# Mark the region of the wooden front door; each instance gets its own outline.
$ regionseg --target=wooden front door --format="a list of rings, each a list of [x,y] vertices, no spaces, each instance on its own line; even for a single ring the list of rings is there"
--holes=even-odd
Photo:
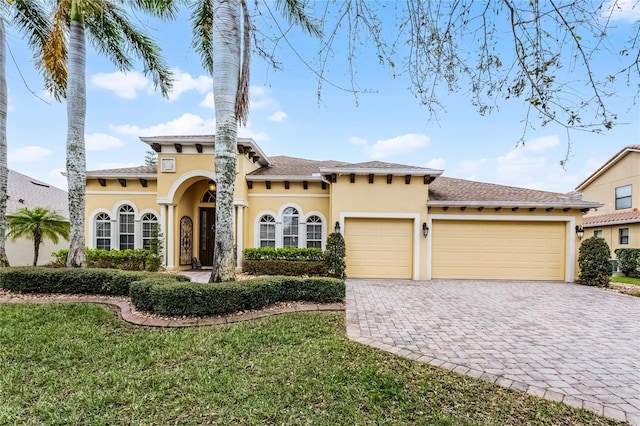
[[[213,264],[214,245],[215,237],[215,208],[200,208],[199,211],[200,220],[199,231],[199,258],[203,266],[212,266]]]

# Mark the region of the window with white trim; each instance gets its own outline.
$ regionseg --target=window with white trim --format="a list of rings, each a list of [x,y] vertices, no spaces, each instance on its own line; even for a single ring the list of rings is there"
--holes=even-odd
[[[135,226],[134,209],[128,205],[123,205],[119,210],[119,250],[134,249],[135,233]]]
[[[111,250],[111,220],[109,215],[105,213],[101,213],[96,216],[95,221],[95,234],[96,238],[95,243],[95,247],[98,249]]]
[[[283,230],[283,247],[298,247],[299,233],[299,214],[298,210],[292,207],[287,207],[284,211],[282,216]]]
[[[615,188],[615,206],[616,210],[623,209],[632,208],[632,185],[627,185]]]
[[[152,213],[145,213],[142,218],[142,246],[145,250],[150,248],[150,243],[153,238],[157,238],[157,229],[158,221],[156,215]]]
[[[314,215],[308,218],[306,224],[306,244],[307,248],[322,248],[322,221],[320,217]]]
[[[275,247],[276,237],[276,232],[275,228],[276,222],[274,217],[270,215],[266,215],[261,217],[260,222],[259,232],[260,238],[260,247]]]

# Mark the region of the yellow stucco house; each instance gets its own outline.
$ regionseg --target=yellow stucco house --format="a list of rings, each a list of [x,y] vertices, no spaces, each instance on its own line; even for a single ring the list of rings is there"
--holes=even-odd
[[[418,280],[442,278],[527,279],[574,281],[576,273],[577,226],[582,224],[582,214],[601,205],[585,201],[575,194],[562,194],[442,177],[442,170],[379,162],[349,163],[334,161],[320,161],[280,156],[268,157],[253,140],[238,138],[238,171],[234,192],[235,213],[234,222],[238,268],[242,267],[242,249],[262,246],[285,247],[324,247],[327,235],[337,229],[344,235],[347,247],[347,273],[349,277],[399,278]],[[204,266],[211,265],[215,208],[214,136],[161,136],[140,138],[158,153],[158,166],[90,171],[87,175],[87,246],[111,249],[139,248],[148,244],[153,227],[158,223],[164,239],[166,268],[177,270],[191,269],[193,256],[199,258]]]
[[[640,248],[640,145],[630,145],[620,150],[612,157],[577,186],[576,190],[581,192],[585,198],[600,201],[604,205],[596,211],[590,211],[584,218],[585,236],[597,236],[605,239],[612,251],[612,255],[615,257],[614,251],[619,248]]]

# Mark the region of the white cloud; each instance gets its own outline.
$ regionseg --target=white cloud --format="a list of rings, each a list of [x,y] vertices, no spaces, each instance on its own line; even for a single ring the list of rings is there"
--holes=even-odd
[[[211,77],[204,75],[199,76],[195,78],[188,73],[182,72],[178,69],[174,69],[174,79],[173,88],[169,95],[169,100],[177,100],[182,93],[192,90],[194,90],[201,94],[212,90],[213,85],[213,81]]]
[[[367,145],[367,140],[363,138],[357,137],[350,137],[348,140],[349,143],[356,145]]]
[[[559,145],[560,141],[559,137],[556,135],[551,135],[549,136],[545,136],[533,139],[525,142],[522,148],[523,150],[535,152],[541,152],[549,149]]]
[[[99,151],[112,149],[124,146],[124,143],[118,138],[107,134],[101,133],[93,133],[85,136],[86,149],[90,151]]]
[[[203,100],[199,103],[199,106],[207,108],[214,109],[214,102],[213,93],[212,91],[208,93],[207,94]]]
[[[162,123],[146,128],[142,128],[136,125],[110,125],[109,128],[117,133],[131,135],[136,137],[141,136],[176,135],[214,134],[215,130],[215,119],[213,118],[206,120],[196,114],[185,113],[179,117],[166,123]]]
[[[127,99],[135,99],[138,91],[146,88],[150,89],[151,84],[147,78],[141,73],[136,71],[130,72],[125,72],[117,71],[112,73],[102,73],[94,74],[91,78],[91,83],[96,87],[108,90],[115,92],[117,96]]]
[[[372,148],[370,157],[374,159],[380,159],[413,151],[420,148],[426,147],[429,143],[429,137],[425,135],[411,134],[404,135],[384,140],[378,140]]]
[[[640,5],[638,0],[610,0],[601,6],[603,10],[601,17],[605,19],[610,19],[614,21],[621,21],[634,22],[640,20]]]
[[[179,117],[166,123],[161,123],[147,128],[143,128],[136,125],[109,125],[109,129],[120,134],[129,135],[137,137],[142,136],[190,135],[211,135],[215,133],[216,124],[214,118],[208,119],[204,119],[197,115],[186,113]],[[268,134],[261,132],[255,131],[252,127],[252,123],[248,122],[246,127],[239,126],[237,136],[251,138],[258,142],[264,142],[269,140]]]
[[[249,90],[250,98],[250,111],[257,110],[261,110],[274,109],[278,107],[278,103],[272,98],[268,96],[268,90],[262,86],[250,86]],[[199,106],[214,109],[214,102],[213,91],[209,91],[204,98],[199,104]]]
[[[425,165],[425,167],[434,169],[438,170],[442,170],[446,167],[446,162],[444,158],[436,158],[429,160]]]
[[[13,149],[8,150],[8,163],[27,162],[33,162],[42,161],[54,153],[46,148],[38,146],[26,146],[21,148]]]
[[[286,117],[287,119],[287,115],[285,112],[281,111],[276,111],[276,112],[269,116],[268,119],[270,121],[278,122],[282,122]]]

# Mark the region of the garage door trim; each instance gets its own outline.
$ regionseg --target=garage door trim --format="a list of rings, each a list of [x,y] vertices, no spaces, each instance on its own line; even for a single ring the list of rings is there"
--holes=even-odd
[[[427,223],[430,229],[433,229],[433,220],[496,221],[511,221],[534,222],[566,222],[566,242],[565,275],[565,281],[570,282],[575,281],[575,254],[576,250],[575,241],[575,235],[573,231],[575,227],[575,218],[572,216],[527,216],[505,215],[465,215],[433,214],[428,216]],[[432,280],[432,233],[429,233],[427,240],[427,279]]]
[[[345,219],[350,218],[386,219],[413,219],[413,260],[412,279],[415,280],[419,279],[420,255],[420,214],[414,213],[381,213],[359,212],[341,212],[339,218],[341,229],[345,230]]]

